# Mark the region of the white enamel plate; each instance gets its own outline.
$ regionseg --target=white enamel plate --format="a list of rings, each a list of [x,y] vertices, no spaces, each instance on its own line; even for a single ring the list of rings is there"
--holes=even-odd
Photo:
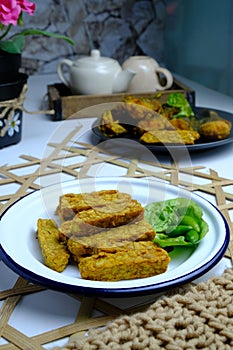
[[[121,177],[102,177],[69,181],[55,185],[50,186],[27,195],[19,200],[2,214],[0,224],[0,252],[2,260],[14,271],[31,282],[61,291],[83,293],[91,295],[112,296],[142,295],[162,291],[189,282],[205,273],[218,263],[223,256],[228,246],[230,235],[229,228],[224,218],[218,209],[205,199],[178,187],[150,179],[140,179]],[[43,260],[36,236],[37,218],[50,218],[58,220],[55,211],[60,195],[71,192],[75,193],[96,191],[104,189],[117,189],[122,192],[127,192],[144,206],[149,203],[179,197],[191,198],[202,208],[204,217],[209,225],[209,232],[196,248],[176,248],[170,254],[171,260],[167,272],[153,277],[115,282],[108,282],[94,281],[82,279],[76,266],[70,265],[61,273],[56,272],[45,266]]]

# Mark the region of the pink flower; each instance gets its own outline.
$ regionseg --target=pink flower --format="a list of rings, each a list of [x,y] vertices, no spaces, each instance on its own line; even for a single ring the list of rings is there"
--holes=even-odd
[[[20,6],[22,11],[27,12],[29,15],[33,15],[35,10],[35,4],[28,0],[16,0],[18,5]]]
[[[6,26],[12,24],[16,26],[18,24],[18,20],[20,15],[22,11],[28,13],[29,15],[33,15],[35,10],[35,4],[32,2],[28,0],[1,0],[0,5],[0,23],[1,23]]]
[[[18,6],[17,0],[2,0],[0,4],[0,21],[3,25],[7,25],[12,24],[16,26],[17,24],[18,19],[21,12],[21,8],[19,4]]]
[[[0,0],[0,50],[10,53],[21,53],[24,48],[25,44],[25,37],[29,35],[41,35],[53,37],[62,39],[68,42],[73,45],[73,41],[69,38],[63,35],[51,33],[47,31],[43,31],[38,29],[27,29],[13,35],[9,35],[12,25],[21,27],[24,23],[23,22],[23,17],[25,12],[31,16],[35,13],[36,6],[34,2],[30,0]]]

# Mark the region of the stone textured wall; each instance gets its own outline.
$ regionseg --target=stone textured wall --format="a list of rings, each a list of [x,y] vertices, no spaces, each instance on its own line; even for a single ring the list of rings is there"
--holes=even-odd
[[[36,11],[33,17],[28,16],[24,16],[24,27],[29,28],[36,28],[68,35],[75,41],[74,47],[64,41],[52,38],[44,37],[28,37],[26,47],[23,53],[22,65],[29,74],[38,73],[56,72],[58,62],[64,57],[73,59],[89,54],[92,48],[100,49],[102,55],[114,58],[121,63],[127,58],[132,55],[145,54],[153,57],[161,64],[163,64],[164,42],[164,26],[166,14],[166,0],[50,0],[43,1],[39,0],[33,0],[36,4]]]

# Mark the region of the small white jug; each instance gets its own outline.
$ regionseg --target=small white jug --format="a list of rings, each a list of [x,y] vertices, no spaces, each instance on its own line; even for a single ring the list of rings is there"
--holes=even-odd
[[[148,92],[153,92],[160,91],[168,89],[172,86],[173,82],[173,77],[170,71],[167,69],[159,66],[158,62],[149,56],[132,56],[125,61],[122,66],[123,69],[129,69],[137,72],[128,85],[127,92],[133,93]],[[161,85],[159,78],[159,74],[165,78],[165,84]]]

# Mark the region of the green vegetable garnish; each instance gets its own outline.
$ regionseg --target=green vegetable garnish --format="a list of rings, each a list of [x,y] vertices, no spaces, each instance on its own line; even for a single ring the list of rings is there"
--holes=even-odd
[[[168,95],[167,103],[169,106],[179,108],[179,112],[177,114],[173,115],[173,118],[186,117],[194,116],[194,113],[189,103],[183,94],[179,93],[172,93]]]
[[[198,224],[197,220],[195,216],[194,217],[187,215],[185,215],[181,220],[180,224],[183,225],[188,225],[192,227],[192,228],[198,232],[200,232],[200,228]]]
[[[182,198],[176,198],[160,202],[155,202],[148,204],[145,208],[145,219],[152,225],[156,232],[154,242],[158,243],[161,247],[176,246],[192,246],[198,244],[202,238],[206,235],[209,229],[208,225],[202,217],[203,215],[202,210],[197,203],[190,199]]]
[[[184,234],[193,229],[192,226],[178,225],[178,226],[170,228],[168,228],[167,233],[168,236],[171,237],[176,237],[182,235],[186,235]]]
[[[185,240],[194,244],[197,244],[195,243],[199,242],[199,236],[198,232],[194,230],[191,230],[187,232],[185,236]]]

